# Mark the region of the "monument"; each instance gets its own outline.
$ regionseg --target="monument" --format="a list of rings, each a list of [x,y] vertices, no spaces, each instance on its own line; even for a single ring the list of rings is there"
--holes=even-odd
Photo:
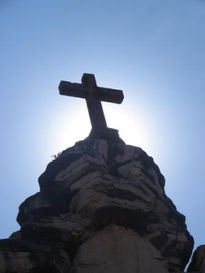
[[[48,165],[45,171],[39,178],[40,191],[27,199],[20,205],[17,220],[20,226],[20,230],[12,234],[8,239],[0,240],[0,273],[142,273],[182,273],[190,258],[193,247],[193,239],[187,229],[184,216],[178,212],[174,204],[167,196],[164,189],[165,180],[158,167],[151,158],[140,148],[125,144],[118,134],[117,130],[107,127],[102,107],[101,101],[121,103],[123,99],[123,94],[121,90],[117,90],[97,87],[94,75],[84,73],[81,84],[61,82],[59,88],[60,94],[78,97],[86,99],[92,127],[91,134],[84,140],[77,143],[64,151]],[[205,272],[204,257],[205,248],[201,246],[194,255],[192,262],[187,272]]]
[[[82,78],[82,84],[72,83],[64,81],[60,81],[59,90],[61,95],[74,96],[74,97],[85,98],[87,106],[92,127],[92,134],[98,136],[106,134],[108,135],[113,133],[117,133],[117,131],[113,129],[107,127],[107,125],[104,114],[102,106],[101,101],[116,103],[121,103],[124,98],[123,92],[120,90],[98,87],[96,83],[95,76],[92,74],[87,74],[85,73]]]

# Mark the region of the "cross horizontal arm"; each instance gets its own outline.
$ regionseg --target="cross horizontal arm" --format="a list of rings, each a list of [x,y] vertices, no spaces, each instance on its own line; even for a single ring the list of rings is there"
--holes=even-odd
[[[68,82],[66,81],[61,81],[59,87],[59,91],[61,95],[65,95],[82,98],[87,98],[90,91],[90,89],[85,87],[81,84]],[[100,87],[96,87],[93,93],[96,97],[97,98],[102,101],[115,103],[119,104],[123,101],[124,97],[123,93],[121,90],[106,88]]]

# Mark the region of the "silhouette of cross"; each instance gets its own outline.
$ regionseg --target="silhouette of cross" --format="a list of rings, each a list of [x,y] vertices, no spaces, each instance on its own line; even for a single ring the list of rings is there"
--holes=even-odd
[[[59,87],[60,94],[70,96],[82,98],[86,99],[87,106],[92,126],[93,129],[99,131],[103,130],[107,128],[107,126],[102,106],[101,101],[116,103],[120,104],[123,100],[124,96],[121,90],[98,87],[96,83],[95,76],[92,74],[88,74],[84,73],[82,77],[82,84],[68,82],[66,81],[61,81]]]

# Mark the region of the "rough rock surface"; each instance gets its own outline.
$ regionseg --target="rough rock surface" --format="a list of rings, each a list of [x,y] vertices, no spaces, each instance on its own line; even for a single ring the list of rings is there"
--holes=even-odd
[[[79,248],[73,264],[74,271],[77,273],[88,273],[92,272],[99,273],[127,272],[131,273],[142,272],[163,273],[167,273],[166,264],[163,260],[163,258],[159,252],[153,247],[151,243],[143,238],[132,230],[112,224],[95,234],[89,239],[84,242]]]
[[[104,137],[95,137],[91,134],[87,139],[64,151],[53,161],[48,165],[46,171],[39,177],[40,192],[26,199],[20,206],[17,220],[21,227],[20,231],[13,234],[8,240],[0,240],[0,273],[55,272],[98,273],[105,272],[109,273],[122,272],[152,273],[182,272],[190,257],[193,246],[193,239],[187,230],[184,216],[177,211],[173,203],[166,195],[164,189],[165,181],[153,159],[146,154],[142,149],[125,144],[116,134],[108,134]],[[146,261],[150,261],[148,265]]]

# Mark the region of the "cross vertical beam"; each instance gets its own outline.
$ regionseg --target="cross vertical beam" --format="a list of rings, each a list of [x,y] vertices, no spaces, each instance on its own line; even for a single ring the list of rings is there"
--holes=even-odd
[[[101,102],[97,97],[98,96],[93,95],[93,91],[96,90],[97,86],[95,78],[95,76],[91,74],[84,74],[82,77],[82,85],[91,90],[86,98],[86,102],[89,114],[92,127],[94,130],[97,129],[103,129],[107,128],[107,126],[103,110]]]

